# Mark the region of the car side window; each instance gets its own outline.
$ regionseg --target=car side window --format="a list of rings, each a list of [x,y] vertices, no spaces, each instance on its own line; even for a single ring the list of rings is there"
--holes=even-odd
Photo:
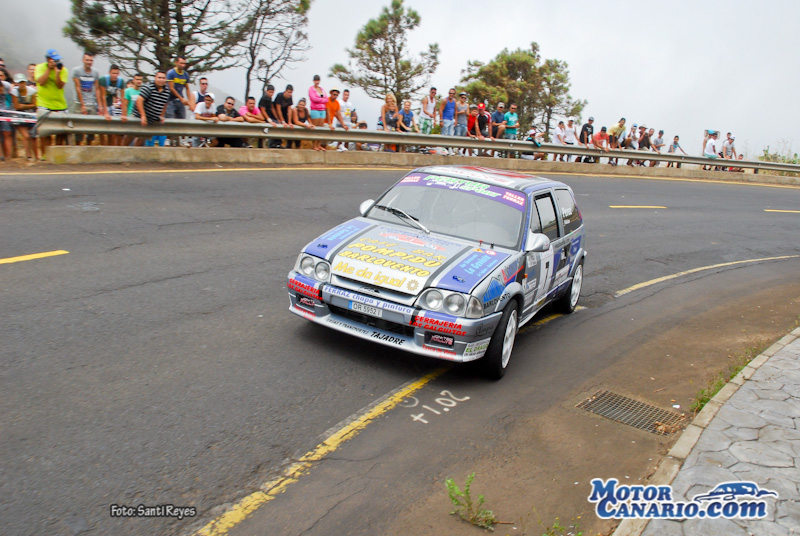
[[[571,194],[565,189],[557,189],[555,192],[557,200],[561,210],[562,219],[563,221],[565,234],[568,234],[580,228],[582,221],[580,213]]]
[[[536,222],[532,222],[531,226],[534,231],[544,233],[551,241],[559,238],[559,231],[555,208],[551,195],[549,193],[535,197],[535,205],[539,216],[538,231]]]

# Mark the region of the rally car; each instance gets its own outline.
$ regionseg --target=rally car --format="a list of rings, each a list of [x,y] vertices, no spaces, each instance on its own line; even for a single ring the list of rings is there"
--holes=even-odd
[[[422,355],[458,362],[482,359],[487,375],[498,380],[506,372],[518,329],[550,302],[566,314],[575,310],[580,296],[586,252],[583,220],[571,189],[561,182],[506,171],[464,166],[431,166],[414,170],[378,198],[361,203],[361,216],[348,221],[312,240],[302,251],[288,277],[290,311],[313,322],[367,340]]]

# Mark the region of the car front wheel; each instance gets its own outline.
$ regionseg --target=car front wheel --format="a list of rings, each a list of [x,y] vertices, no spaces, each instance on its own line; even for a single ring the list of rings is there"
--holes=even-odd
[[[484,359],[485,370],[488,377],[492,379],[498,380],[503,377],[508,366],[515,341],[519,323],[518,309],[516,301],[512,301],[505,309],[498,325],[492,337]]]

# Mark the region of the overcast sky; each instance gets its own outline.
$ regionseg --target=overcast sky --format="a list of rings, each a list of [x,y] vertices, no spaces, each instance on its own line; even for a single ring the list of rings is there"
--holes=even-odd
[[[796,28],[800,15],[800,2],[794,0],[702,2],[692,1],[655,2],[522,0],[502,4],[510,8],[475,0],[406,0],[406,4],[419,12],[423,22],[409,37],[409,49],[418,53],[434,41],[440,45],[440,65],[431,82],[442,92],[458,83],[468,60],[489,61],[503,49],[527,48],[533,40],[539,44],[541,56],[566,61],[569,65],[572,97],[589,101],[581,119],[594,115],[596,126],[609,126],[622,118],[665,131],[667,140],[678,134],[687,153],[699,154],[704,128],[734,132],[738,149],[754,159],[764,148],[797,150],[793,125],[800,124],[800,111],[794,99],[798,83]],[[311,46],[307,61],[284,73],[286,80],[275,80],[279,90],[289,81],[299,94],[306,94],[314,74],[321,74],[323,88],[345,87],[327,75],[334,62],[347,63],[346,48],[352,47],[357,31],[390,1],[313,0],[307,28]],[[69,14],[69,0],[32,0],[52,17],[38,18],[34,27],[29,17],[4,16],[0,22],[0,33],[14,32],[31,23],[30,31],[14,45],[31,49],[32,61],[39,62],[47,47],[62,47],[69,67],[80,62],[79,51],[62,36],[60,30]],[[240,71],[210,74],[211,84],[239,98],[245,87]],[[381,103],[354,89],[352,99],[363,118],[374,128]]]

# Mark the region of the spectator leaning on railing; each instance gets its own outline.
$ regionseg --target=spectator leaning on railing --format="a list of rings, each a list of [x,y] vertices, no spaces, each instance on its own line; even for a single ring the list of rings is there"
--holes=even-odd
[[[154,81],[144,85],[141,89],[133,113],[134,117],[139,118],[142,126],[148,126],[164,122],[169,95],[166,85],[166,74],[163,70],[156,73]],[[140,146],[143,140],[139,139],[136,144]]]

